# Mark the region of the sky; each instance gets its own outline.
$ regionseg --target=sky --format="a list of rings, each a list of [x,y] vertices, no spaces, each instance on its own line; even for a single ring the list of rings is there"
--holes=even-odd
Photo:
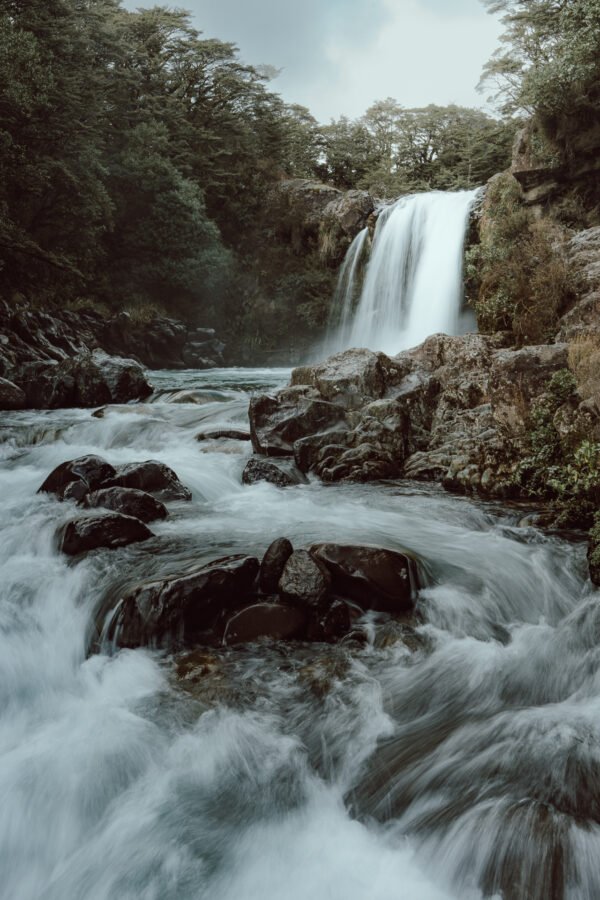
[[[253,65],[271,65],[283,70],[270,86],[288,102],[306,106],[321,123],[343,115],[356,119],[376,100],[392,97],[407,108],[431,103],[486,107],[486,97],[475,90],[483,66],[497,46],[501,28],[497,19],[487,13],[479,0],[181,0],[176,4],[192,11],[194,25],[207,36],[237,43],[242,60]],[[129,8],[154,4],[148,0],[126,0]]]

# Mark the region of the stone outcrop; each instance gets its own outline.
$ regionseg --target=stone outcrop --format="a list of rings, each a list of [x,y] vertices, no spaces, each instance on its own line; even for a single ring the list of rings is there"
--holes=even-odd
[[[421,345],[391,358],[362,349],[345,351],[320,364],[294,370],[291,386],[272,396],[254,398],[249,411],[254,448],[259,453],[292,456],[302,472],[313,472],[326,481],[363,481],[400,476],[440,481],[450,489],[499,497],[510,494],[515,471],[524,453],[528,422],[533,407],[543,394],[552,375],[567,365],[567,346],[562,343],[517,349],[503,347],[503,337],[471,334],[459,337],[433,335]]]
[[[298,254],[317,249],[322,258],[333,265],[338,265],[342,260],[352,240],[368,223],[375,210],[375,200],[368,192],[356,190],[344,191],[311,179],[296,178],[282,180],[272,192],[270,199],[279,239],[290,244]]]
[[[596,123],[590,123],[590,127],[573,129],[567,122],[568,152],[561,153],[550,147],[535,119],[530,119],[517,134],[514,142],[511,172],[522,186],[525,202],[531,206],[547,207],[571,189],[583,186],[588,189],[596,184],[600,170],[600,126]]]

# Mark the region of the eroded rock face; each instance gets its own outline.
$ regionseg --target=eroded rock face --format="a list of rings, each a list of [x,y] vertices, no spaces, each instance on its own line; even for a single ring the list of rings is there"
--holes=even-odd
[[[165,506],[153,496],[143,491],[132,488],[113,487],[105,488],[87,494],[83,501],[84,505],[89,508],[104,508],[136,518],[145,523],[166,518],[168,514]]]
[[[142,585],[123,599],[111,626],[111,635],[121,647],[133,647],[159,643],[164,639],[186,639],[194,634],[211,628],[219,615],[242,604],[252,590],[259,567],[258,559],[246,556],[233,556],[214,561],[182,576],[176,576]]]
[[[0,410],[16,410],[24,408],[27,404],[26,395],[24,391],[12,382],[4,378],[0,378]]]
[[[413,608],[419,584],[419,574],[417,564],[412,555],[379,548],[330,544],[318,544],[311,547],[310,551],[311,555],[325,565],[331,575],[333,591],[341,596],[353,599],[365,610],[372,609],[395,613],[402,612]]]
[[[154,535],[139,519],[115,513],[108,515],[76,519],[68,523],[61,534],[60,543],[60,548],[66,555],[77,555],[101,548],[110,549],[115,549],[148,539]]]
[[[600,335],[600,226],[578,232],[568,243],[566,254],[573,282],[578,286],[574,302],[561,318],[557,341],[570,341],[589,334]]]
[[[176,500],[191,500],[192,495],[190,490],[182,484],[175,472],[164,463],[154,460],[150,460],[142,462],[123,465],[118,467],[114,475],[102,485],[106,487],[115,487],[134,488],[146,492],[163,501]]]
[[[116,474],[115,468],[99,456],[89,455],[59,464],[40,486],[37,493],[51,493],[62,499],[69,499],[65,495],[69,487],[76,485],[76,489],[70,496],[74,499],[80,499],[90,491],[97,489]]]
[[[318,607],[328,592],[331,581],[331,577],[326,567],[319,561],[312,557],[308,551],[300,550],[292,553],[285,565],[279,583],[279,592],[283,600],[293,605],[304,607]]]

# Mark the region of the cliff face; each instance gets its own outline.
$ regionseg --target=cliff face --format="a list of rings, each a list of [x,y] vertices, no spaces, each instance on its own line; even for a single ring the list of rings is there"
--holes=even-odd
[[[514,145],[511,172],[522,187],[525,203],[549,212],[567,198],[581,197],[584,206],[591,210],[600,200],[600,123],[592,123],[588,129],[569,134],[568,152],[559,152],[551,148],[535,120],[531,118],[517,134]]]

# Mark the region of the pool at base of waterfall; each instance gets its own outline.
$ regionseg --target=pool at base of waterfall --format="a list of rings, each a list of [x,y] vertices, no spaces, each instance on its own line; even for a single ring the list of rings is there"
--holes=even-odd
[[[246,430],[249,397],[287,383],[288,371],[231,369],[151,373],[156,392],[146,402],[102,409],[2,413],[0,547],[0,895],[8,900],[427,900],[598,900],[600,888],[600,605],[586,574],[584,545],[532,529],[520,510],[449,495],[437,487],[404,481],[359,485],[241,483],[251,444],[231,437],[197,441],[198,433]],[[185,566],[235,553],[259,556],[279,536],[301,549],[321,541],[409,550],[425,561],[431,578],[419,594],[413,641],[406,641],[392,615],[367,612],[356,621],[362,639],[331,644],[266,641],[235,646],[121,649],[96,641],[111,601],[132,586],[179,572]],[[168,502],[168,518],[152,523],[153,540],[72,558],[60,553],[56,535],[77,513],[76,502],[36,492],[45,478],[60,462],[95,453],[114,466],[153,458],[169,465],[192,492],[192,500]]]

